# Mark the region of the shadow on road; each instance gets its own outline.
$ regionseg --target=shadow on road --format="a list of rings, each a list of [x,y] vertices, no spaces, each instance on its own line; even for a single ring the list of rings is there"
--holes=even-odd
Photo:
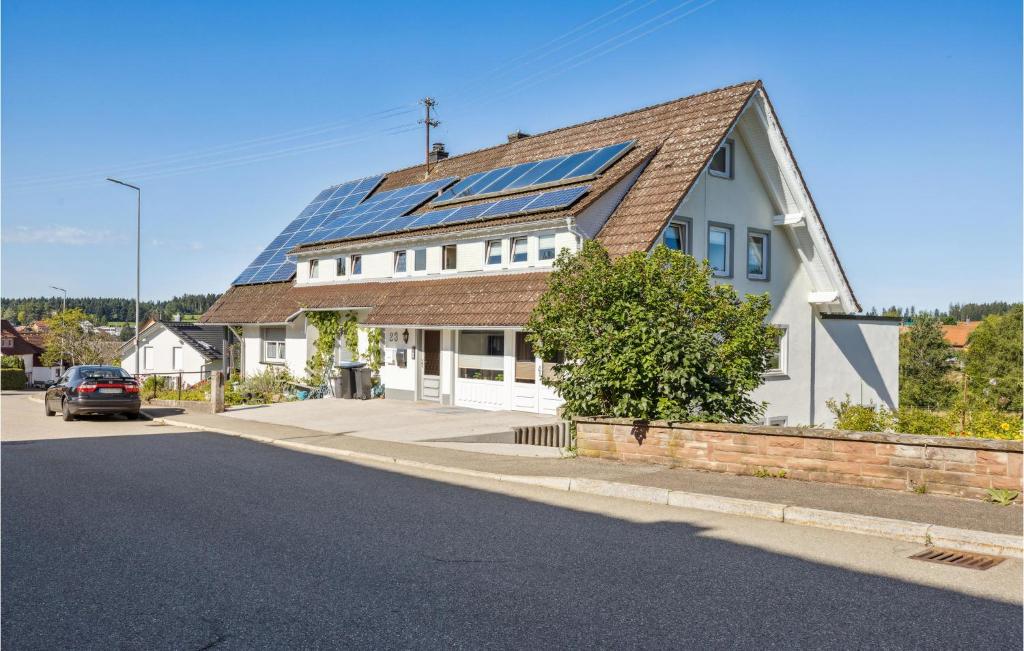
[[[216,642],[227,648],[345,647],[404,648],[742,647],[829,648],[869,647],[1016,648],[1022,635],[1019,606],[820,563],[710,537],[701,528],[681,522],[637,522],[374,469],[206,433],[43,441],[27,446],[2,446],[3,638],[9,648],[157,647],[202,648]]]

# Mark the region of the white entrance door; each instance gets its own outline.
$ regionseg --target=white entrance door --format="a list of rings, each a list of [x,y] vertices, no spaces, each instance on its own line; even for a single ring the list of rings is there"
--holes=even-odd
[[[422,400],[439,401],[441,393],[441,380],[440,376],[441,358],[441,332],[437,330],[423,330],[422,365],[420,396]]]

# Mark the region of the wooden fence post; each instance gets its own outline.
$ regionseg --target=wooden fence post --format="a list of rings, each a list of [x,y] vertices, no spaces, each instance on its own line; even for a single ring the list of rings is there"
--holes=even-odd
[[[222,413],[224,410],[224,375],[222,371],[214,371],[211,375],[211,381],[210,385],[212,409],[213,413]]]

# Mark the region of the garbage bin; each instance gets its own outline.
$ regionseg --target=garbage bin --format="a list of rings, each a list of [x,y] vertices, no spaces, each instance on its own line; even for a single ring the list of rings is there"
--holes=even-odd
[[[364,366],[353,370],[355,378],[354,389],[354,398],[364,400],[372,398],[372,373],[371,369]]]
[[[356,388],[355,372],[367,365],[363,362],[343,362],[337,365],[336,372],[336,376],[332,378],[332,387],[334,398],[340,398],[349,399],[353,398]]]

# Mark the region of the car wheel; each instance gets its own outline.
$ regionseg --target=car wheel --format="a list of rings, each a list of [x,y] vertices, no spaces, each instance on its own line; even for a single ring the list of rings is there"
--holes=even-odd
[[[66,400],[62,404],[62,415],[64,421],[73,421],[75,418],[74,414],[71,411],[70,406]]]
[[[44,410],[45,416],[50,417],[54,416],[55,412],[51,409],[50,410],[49,403],[44,396]]]

